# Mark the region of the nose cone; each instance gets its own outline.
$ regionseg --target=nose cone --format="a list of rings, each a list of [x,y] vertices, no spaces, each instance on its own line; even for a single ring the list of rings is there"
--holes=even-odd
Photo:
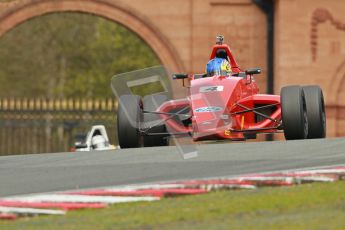
[[[223,131],[228,127],[231,126],[231,118],[229,114],[228,108],[231,104],[232,99],[235,95],[234,94],[236,88],[241,86],[239,84],[241,78],[231,78],[217,77],[211,78],[212,77],[191,81],[191,102],[193,114],[193,120],[194,130],[199,136],[202,135],[209,136],[216,133],[216,132]]]

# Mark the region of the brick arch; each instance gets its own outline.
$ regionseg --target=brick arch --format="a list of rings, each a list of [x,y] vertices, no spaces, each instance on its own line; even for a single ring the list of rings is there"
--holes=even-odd
[[[183,72],[185,69],[180,58],[171,44],[150,21],[135,10],[131,9],[126,5],[115,1],[103,0],[90,0],[88,1],[82,0],[19,0],[8,4],[4,11],[0,12],[0,37],[16,26],[32,18],[55,12],[77,12],[93,14],[110,20],[120,24],[135,32],[137,34],[151,47],[158,57],[162,64],[175,71],[179,71]]]
[[[329,118],[333,121],[327,124],[333,127],[330,129],[333,130],[330,136],[345,136],[345,131],[342,130],[342,127],[344,127],[345,121],[345,103],[343,100],[345,93],[345,59],[336,69],[335,74],[330,79],[331,83],[329,89],[326,91],[328,92],[327,97],[328,105],[326,105],[328,109],[327,114]]]
[[[345,82],[345,59],[336,69],[334,75],[330,79],[331,83],[329,88],[327,91],[329,92],[327,101],[328,101],[332,104],[337,104],[341,90],[345,90],[345,88],[342,88],[342,86]]]
[[[317,61],[318,41],[318,27],[319,25],[328,21],[330,22],[332,26],[334,26],[337,30],[345,32],[345,22],[339,20],[333,17],[332,13],[328,10],[324,8],[317,8],[313,13],[311,23],[311,28],[310,39],[312,58],[313,62]]]

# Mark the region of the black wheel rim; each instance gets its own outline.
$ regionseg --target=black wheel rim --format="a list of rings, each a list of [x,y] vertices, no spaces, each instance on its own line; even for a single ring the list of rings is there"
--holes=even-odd
[[[304,121],[303,128],[303,135],[304,139],[306,139],[308,135],[308,120],[306,106],[306,102],[304,96],[303,98],[303,123]]]
[[[326,117],[324,103],[324,99],[322,93],[321,95],[321,120],[323,131],[323,137],[327,136],[326,135]]]

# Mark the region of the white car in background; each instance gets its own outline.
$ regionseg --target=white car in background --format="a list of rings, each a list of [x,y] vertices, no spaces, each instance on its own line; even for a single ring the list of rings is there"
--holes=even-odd
[[[110,150],[115,149],[115,146],[110,144],[108,136],[105,127],[102,125],[96,125],[91,127],[91,129],[86,136],[85,140],[83,141],[79,141],[75,142],[74,150],[77,151],[91,151],[95,150],[97,151],[106,150]]]

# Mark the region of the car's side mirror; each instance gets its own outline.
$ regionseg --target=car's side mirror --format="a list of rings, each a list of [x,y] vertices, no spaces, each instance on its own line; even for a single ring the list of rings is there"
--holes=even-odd
[[[188,78],[188,74],[178,73],[177,74],[173,74],[172,77],[174,80],[177,79],[183,79]]]
[[[245,71],[245,73],[249,75],[260,74],[261,73],[261,69],[259,68],[252,68]]]

